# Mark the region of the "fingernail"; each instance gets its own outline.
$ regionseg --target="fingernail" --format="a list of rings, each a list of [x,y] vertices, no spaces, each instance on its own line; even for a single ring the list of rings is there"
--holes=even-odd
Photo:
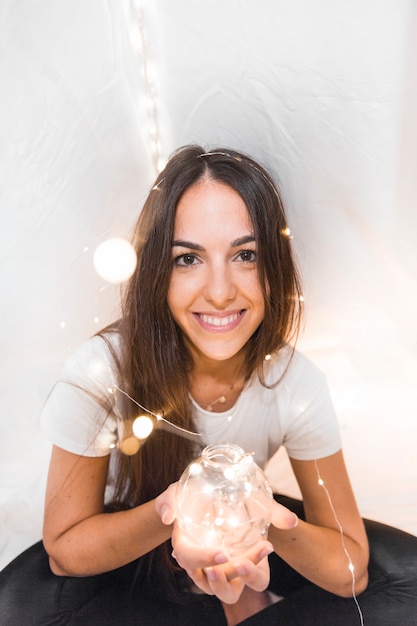
[[[165,523],[165,521],[164,519],[166,515],[169,511],[169,509],[168,505],[163,505],[160,513],[162,522]]]
[[[298,520],[299,520],[298,516],[294,513],[294,522],[292,528],[296,528],[298,525]]]
[[[240,565],[235,565],[236,572],[241,576],[246,575],[248,572],[247,568],[242,564],[238,564]]]
[[[215,571],[212,569],[209,568],[205,569],[205,572],[208,580],[213,581],[215,581],[217,577],[217,575]]]
[[[214,556],[214,562],[217,564],[223,564],[227,562],[228,561],[228,557],[223,553],[219,553]]]
[[[261,559],[266,557],[272,553],[273,551],[274,553],[274,549],[272,545],[273,544],[268,544],[268,545],[263,551],[260,556]]]

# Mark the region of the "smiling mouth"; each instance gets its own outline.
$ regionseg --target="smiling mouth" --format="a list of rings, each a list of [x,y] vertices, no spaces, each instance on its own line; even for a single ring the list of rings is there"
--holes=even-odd
[[[241,317],[245,310],[240,311],[229,315],[217,316],[219,315],[196,314],[199,320],[205,325],[218,328],[220,329],[229,327],[234,325]]]

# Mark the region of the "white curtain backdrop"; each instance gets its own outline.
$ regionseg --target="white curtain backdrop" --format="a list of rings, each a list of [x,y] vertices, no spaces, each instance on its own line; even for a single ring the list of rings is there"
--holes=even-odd
[[[193,0],[59,0],[2,0],[0,7],[0,209],[1,213],[0,248],[1,312],[0,567],[41,536],[43,494],[50,445],[39,435],[38,414],[68,352],[118,314],[119,289],[96,276],[92,261],[96,246],[110,237],[128,235],[159,164],[177,146],[194,142],[210,147],[224,145],[244,150],[265,164],[278,179],[287,202],[289,222],[304,281],[305,327],[299,347],[327,373],[340,421],[346,457],[362,514],[417,534],[417,465],[414,457],[417,438],[417,255],[415,248],[417,221],[417,76],[415,70],[417,47],[417,6],[413,0]],[[269,470],[275,488],[297,494],[282,452]]]

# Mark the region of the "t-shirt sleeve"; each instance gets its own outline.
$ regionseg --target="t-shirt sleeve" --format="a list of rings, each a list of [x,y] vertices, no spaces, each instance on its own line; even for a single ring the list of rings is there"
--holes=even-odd
[[[40,416],[41,430],[52,443],[70,452],[80,455],[97,457],[110,454],[112,444],[116,443],[117,433],[117,419],[111,410],[112,404],[112,396],[110,390],[116,379],[115,364],[107,343],[97,335],[72,352],[64,364],[60,377],[47,399]]]
[[[283,381],[289,392],[289,401],[285,434],[283,443],[290,457],[299,460],[309,460],[321,458],[335,453],[341,449],[341,438],[339,424],[333,404],[325,375],[310,361],[300,354],[296,354],[294,361],[290,366],[288,374]]]

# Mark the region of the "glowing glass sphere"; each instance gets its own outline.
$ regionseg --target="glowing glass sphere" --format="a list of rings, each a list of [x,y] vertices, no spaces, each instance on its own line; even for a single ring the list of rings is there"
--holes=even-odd
[[[124,282],[129,279],[135,270],[137,262],[136,252],[133,247],[127,240],[120,238],[113,238],[101,243],[96,249],[94,253],[93,260],[94,266],[98,274],[107,282],[116,284]]]
[[[242,448],[234,444],[225,443],[206,447],[199,458],[192,462],[183,473],[178,483],[176,496],[177,520],[180,527],[190,540],[199,545],[222,547],[231,558],[245,551],[261,539],[266,537],[271,520],[273,495],[266,476],[253,460],[252,455],[245,453]]]

